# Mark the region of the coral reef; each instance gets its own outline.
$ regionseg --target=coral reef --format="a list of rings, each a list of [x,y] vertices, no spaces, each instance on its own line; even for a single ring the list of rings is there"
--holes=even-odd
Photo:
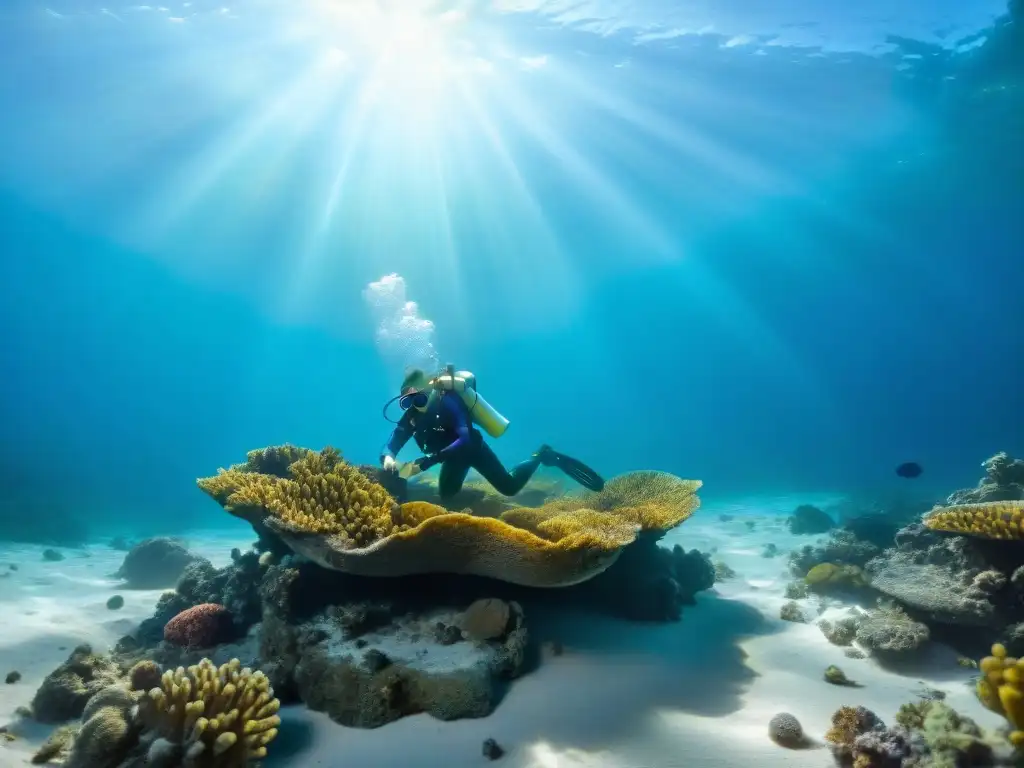
[[[789,557],[790,570],[797,576],[804,576],[815,566],[826,563],[862,567],[870,560],[881,552],[880,548],[871,542],[860,539],[851,531],[842,529],[832,531],[827,541],[815,547],[807,545],[791,553]]]
[[[781,746],[793,749],[803,747],[807,741],[802,727],[796,717],[789,713],[779,713],[772,717],[768,726],[768,734],[770,739]]]
[[[798,623],[806,623],[806,618],[797,603],[791,601],[784,604],[780,610],[780,619],[787,621]]]
[[[991,568],[986,555],[966,537],[948,537],[931,531],[917,523],[901,530],[896,539],[896,547],[887,550],[867,564],[866,569],[870,575],[872,587],[884,595],[921,614],[921,618],[941,624],[972,626],[991,626],[997,623],[996,609],[992,594],[983,588],[985,582],[976,585],[975,577]]]
[[[898,495],[883,498],[861,497],[847,498],[827,509],[838,521],[841,528],[837,533],[844,533],[863,545],[870,545],[875,550],[861,561],[844,559],[836,556],[824,557],[823,561],[839,561],[862,565],[881,550],[892,546],[896,533],[905,526],[918,521],[924,513],[934,506],[934,498],[914,498],[903,492]]]
[[[799,505],[787,520],[787,525],[790,532],[797,535],[818,534],[827,532],[836,527],[835,521],[826,513],[813,505]]]
[[[903,654],[914,651],[930,640],[930,631],[926,625],[911,618],[899,606],[892,604],[885,604],[870,612],[859,621],[856,631],[856,640],[862,646],[879,655]]]
[[[947,506],[971,505],[981,503],[1015,501],[1024,500],[1024,460],[1014,459],[1004,452],[1000,452],[981,463],[985,473],[975,488],[959,490],[950,494],[946,501]]]
[[[127,554],[116,576],[126,582],[126,586],[135,589],[152,589],[173,586],[194,558],[183,545],[173,539],[160,537],[145,540],[133,547]]]
[[[825,737],[837,762],[848,768],[894,768],[914,766],[931,766],[935,767],[1013,765],[1012,747],[1006,740],[986,732],[970,719],[961,715],[941,701],[929,699],[902,706],[896,717],[897,725],[889,727],[871,711],[861,707],[842,706],[832,717],[832,727]]]
[[[328,447],[319,453],[307,452],[288,466],[289,477],[258,473],[262,460],[223,470],[216,476],[199,480],[199,486],[232,513],[280,537],[290,548],[326,568],[370,576],[392,576],[436,572],[475,574],[533,586],[563,586],[585,581],[608,567],[642,530],[661,534],[688,518],[699,504],[695,493],[701,483],[652,472],[632,473],[609,481],[601,493],[564,498],[539,508],[518,508],[505,511],[499,520],[440,510],[425,515],[423,502],[400,505],[363,472],[343,461],[337,451]]]
[[[131,671],[132,687],[119,680],[95,691],[79,713],[82,723],[57,731],[32,760],[35,764],[45,762],[65,753],[64,768],[242,768],[264,757],[280,722],[276,714],[280,704],[264,674],[242,667],[236,658],[218,668],[205,658],[196,665],[163,672],[152,661],[138,665]],[[154,683],[151,687],[139,690],[135,685]]]
[[[844,617],[835,621],[821,620],[817,625],[830,643],[841,647],[850,646],[856,638],[861,619],[860,615]]]
[[[89,699],[100,690],[117,682],[120,675],[117,665],[107,658],[95,653],[87,643],[75,648],[64,663],[46,677],[32,700],[31,709],[34,719],[43,723],[60,723],[80,717]]]

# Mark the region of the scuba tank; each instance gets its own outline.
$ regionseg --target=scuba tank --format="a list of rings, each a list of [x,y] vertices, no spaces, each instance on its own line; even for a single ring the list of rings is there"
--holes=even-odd
[[[439,392],[454,392],[460,396],[470,413],[472,420],[494,438],[502,437],[508,427],[509,421],[497,411],[478,393],[475,375],[468,371],[456,371],[453,365],[448,364],[442,372],[431,381],[432,387]]]

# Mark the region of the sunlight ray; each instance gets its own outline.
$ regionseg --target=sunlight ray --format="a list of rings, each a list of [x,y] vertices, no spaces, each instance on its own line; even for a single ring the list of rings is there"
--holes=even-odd
[[[603,173],[565,139],[517,89],[506,80],[502,89],[503,100],[508,103],[510,116],[554,159],[559,162],[572,177],[583,194],[593,197],[611,216],[617,217],[639,242],[663,258],[674,258],[679,255],[677,246],[659,224],[647,215]]]
[[[523,209],[531,230],[538,236],[540,249],[528,262],[524,258],[512,261],[518,268],[518,281],[522,282],[524,274],[537,274],[538,267],[546,277],[550,287],[558,293],[561,300],[561,315],[563,319],[569,315],[579,300],[577,280],[566,258],[564,249],[529,185],[511,154],[500,130],[484,107],[474,89],[464,86],[460,90],[469,113],[474,117],[476,126],[483,134],[488,146],[498,159],[503,170],[512,183],[513,195],[518,206]],[[555,317],[545,314],[547,321],[551,322]]]
[[[796,181],[768,168],[764,164],[727,147],[703,133],[690,127],[682,119],[670,120],[655,111],[641,106],[635,101],[622,97],[616,89],[594,87],[586,79],[573,75],[565,66],[548,67],[552,77],[561,83],[564,90],[582,98],[589,104],[624,121],[644,134],[657,139],[681,153],[698,160],[711,171],[727,173],[755,189],[776,191],[782,189],[795,189]]]
[[[336,63],[321,56],[283,92],[270,96],[263,101],[261,111],[256,115],[246,115],[235,121],[234,127],[225,131],[219,140],[197,155],[176,174],[176,178],[165,186],[158,200],[154,201],[155,208],[142,217],[147,226],[164,233],[185,219],[218,184],[225,180],[232,168],[240,165],[253,156],[257,146],[272,135],[275,141],[271,144],[279,155],[290,150],[318,120],[327,106],[333,89],[324,89],[325,78],[339,73]],[[287,141],[284,132],[275,129],[287,125]]]

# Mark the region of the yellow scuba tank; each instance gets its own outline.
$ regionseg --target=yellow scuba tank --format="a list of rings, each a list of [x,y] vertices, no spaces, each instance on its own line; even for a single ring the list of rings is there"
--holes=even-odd
[[[492,437],[497,438],[502,436],[508,428],[509,421],[497,411],[477,392],[475,375],[468,371],[455,371],[454,366],[450,364],[430,382],[434,389],[441,392],[450,391],[458,394],[468,409],[474,422]]]

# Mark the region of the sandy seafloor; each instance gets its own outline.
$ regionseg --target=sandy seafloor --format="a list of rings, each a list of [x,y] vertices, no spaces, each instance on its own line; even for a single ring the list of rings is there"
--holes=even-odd
[[[516,682],[493,714],[487,718],[444,723],[422,714],[373,730],[346,728],[300,706],[284,708],[282,729],[264,766],[352,766],[382,768],[457,768],[489,764],[512,768],[694,768],[736,766],[822,768],[833,764],[827,749],[785,750],[767,740],[767,723],[774,714],[787,710],[800,720],[808,734],[820,742],[834,710],[844,704],[865,705],[890,723],[899,706],[927,687],[946,692],[948,704],[987,727],[1000,726],[1000,718],[982,708],[971,691],[972,670],[959,667],[953,650],[937,644],[910,669],[884,670],[874,660],[850,660],[813,625],[778,620],[788,576],[786,553],[824,537],[793,536],[785,529],[785,514],[798,504],[824,501],[803,496],[706,505],[662,542],[709,551],[736,570],[738,576],[703,593],[677,624],[642,624],[576,615],[526,615],[534,637],[562,641],[565,652]],[[0,726],[13,721],[15,708],[28,704],[44,676],[65,660],[72,647],[87,641],[100,651],[109,648],[139,621],[150,616],[160,591],[120,590],[111,576],[125,556],[101,542],[83,549],[64,549],[65,561],[43,562],[39,546],[0,544],[0,573],[12,562],[19,568],[0,580],[0,676],[17,669],[23,675],[19,683],[0,686]],[[228,564],[231,547],[247,548],[253,540],[242,527],[223,532],[197,531],[185,537],[191,550],[220,566]],[[22,766],[51,728],[35,725],[21,738],[0,748],[0,766]],[[861,688],[835,687],[821,677],[828,664],[838,664]],[[492,737],[508,751],[492,764],[481,755],[482,741]],[[104,605],[112,594],[124,595],[125,607],[113,612]],[[762,558],[763,546],[771,541],[783,552],[776,558]],[[817,613],[811,600],[799,601],[812,622]],[[729,523],[718,520],[723,511],[736,515]],[[843,607],[833,603],[825,617]]]

